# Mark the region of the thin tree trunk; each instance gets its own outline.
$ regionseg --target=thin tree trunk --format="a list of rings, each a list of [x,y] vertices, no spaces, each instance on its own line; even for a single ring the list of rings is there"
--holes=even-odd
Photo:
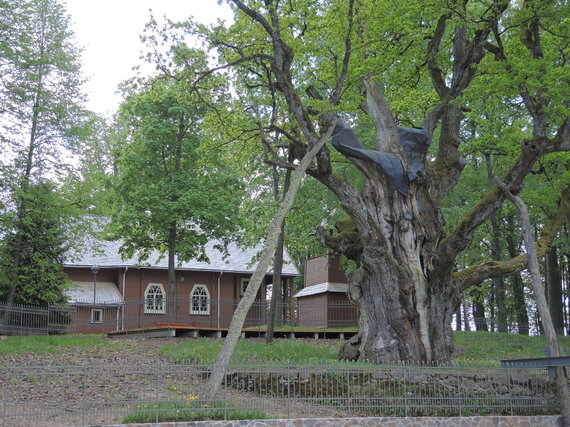
[[[266,334],[266,344],[273,342],[275,322],[278,308],[280,305],[282,288],[281,283],[281,279],[283,263],[284,243],[285,219],[281,224],[277,247],[274,258],[274,262],[272,296],[270,304],[270,309],[268,315],[268,324]],[[291,175],[291,171],[287,169],[284,185],[284,194],[288,191],[290,185]],[[278,176],[274,176],[276,186],[275,189],[275,200],[279,200],[278,185]]]
[[[213,399],[216,394],[226,372],[239,337],[248,311],[253,303],[271,260],[275,252],[279,235],[281,230],[281,225],[292,206],[308,167],[313,159],[330,137],[334,127],[330,126],[328,130],[312,148],[305,155],[295,170],[295,175],[291,181],[291,185],[270,224],[258,264],[247,288],[235,311],[224,343],[205,388],[204,396],[209,399]]]
[[[473,298],[472,309],[475,327],[475,331],[488,331],[485,315],[485,308],[483,304],[479,301],[480,296],[480,292],[477,288],[471,291],[471,297]]]
[[[23,237],[21,232],[23,220],[24,212],[27,208],[27,194],[30,183],[32,169],[33,165],[39,121],[40,107],[40,95],[43,88],[43,80],[40,79],[35,95],[34,102],[30,135],[25,167],[20,183],[20,192],[17,197],[17,217],[15,226],[16,234],[14,253],[12,279],[6,301],[8,308],[13,304],[19,283],[20,256],[23,248]]]
[[[462,329],[462,310],[460,305],[457,309],[457,310],[455,313],[456,331],[461,331]]]
[[[547,302],[542,284],[537,256],[535,251],[529,215],[523,200],[519,197],[512,194],[502,181],[497,178],[496,181],[506,196],[515,206],[519,212],[521,219],[522,230],[528,258],[528,263],[537,305],[541,318],[547,341],[553,357],[560,357],[561,355],[557,340],[556,333]],[[570,426],[570,392],[568,386],[568,382],[563,367],[555,367],[557,392],[559,399],[564,426]]]
[[[518,272],[511,275],[515,314],[518,327],[518,333],[521,334],[528,335],[530,330],[529,319],[525,300],[524,285],[520,272]],[[517,246],[515,243],[514,232],[514,220],[509,214],[506,218],[507,222],[507,229],[506,238],[508,254],[511,259],[518,255]]]
[[[557,333],[562,334],[564,329],[563,309],[562,308],[562,283],[558,261],[558,252],[556,246],[553,245],[548,252],[546,257],[547,267],[547,279],[548,299],[548,303],[553,322],[554,327]]]
[[[268,316],[268,323],[265,341],[268,344],[273,341],[276,316],[279,305],[282,289],[281,282],[281,276],[283,264],[284,242],[284,232],[285,220],[281,225],[277,246],[274,258],[274,266],[273,279],[272,294]]]
[[[462,303],[463,319],[464,327],[464,331],[470,331],[471,329],[469,321],[469,317],[467,305],[465,303],[465,299],[464,297]]]
[[[170,226],[168,246],[168,288],[166,305],[167,315],[167,323],[173,323],[174,321],[176,298],[176,277],[175,266],[176,244],[177,233],[176,222],[172,222]]]
[[[496,309],[496,320],[498,332],[506,332],[507,328],[507,323],[505,306],[504,301],[504,280],[502,276],[498,276],[493,278]],[[491,216],[492,233],[491,254],[492,259],[499,261],[501,258],[501,232],[499,226],[499,222],[497,218],[497,212],[494,212]],[[490,153],[485,153],[488,177],[491,182],[493,181],[493,174]]]

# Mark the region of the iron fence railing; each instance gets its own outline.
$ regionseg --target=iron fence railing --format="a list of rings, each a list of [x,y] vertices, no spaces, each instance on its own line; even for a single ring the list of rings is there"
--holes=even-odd
[[[37,306],[18,304],[9,305],[5,303],[0,302],[0,334],[11,335],[44,335],[62,333],[68,332],[69,327],[72,323],[75,316],[75,307],[68,305],[59,305]]]
[[[330,364],[301,365],[261,363],[255,364],[235,364],[229,368],[220,391],[214,400],[204,399],[202,392],[212,366],[199,364],[168,365],[157,363],[119,365],[106,363],[77,366],[18,366],[3,364],[0,379],[2,402],[0,419],[3,426],[87,425],[140,422],[218,418],[227,419],[260,417],[275,418],[372,416],[443,416],[556,414],[559,410],[554,385],[544,370],[489,368],[437,368],[398,365]]]
[[[101,333],[122,330],[145,328],[168,324],[222,329],[228,327],[239,300],[221,300],[209,299],[207,309],[200,313],[191,313],[189,299],[177,299],[169,300],[165,298],[163,302],[163,312],[146,312],[145,300],[132,300],[122,305],[113,304],[105,305],[81,304],[38,307],[15,304],[9,305],[0,302],[0,334],[11,335],[35,335],[59,333]],[[327,307],[320,304],[304,303],[304,312],[310,313],[310,317],[302,315],[297,302],[286,301],[277,305],[275,326],[316,329],[355,328],[357,323],[357,310],[355,306],[345,303],[329,303]],[[254,301],[247,315],[244,328],[262,328],[266,326],[269,313],[269,301]],[[172,315],[167,315],[169,306],[173,306]]]

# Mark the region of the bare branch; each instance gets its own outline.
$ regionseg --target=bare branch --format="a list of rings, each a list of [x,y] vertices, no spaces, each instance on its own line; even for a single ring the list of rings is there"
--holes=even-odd
[[[437,52],[439,51],[440,45],[444,35],[448,19],[451,17],[450,14],[443,14],[439,19],[433,36],[428,44],[428,48],[427,63],[429,72],[435,89],[442,100],[446,98],[449,90],[445,83],[442,70],[437,63]]]
[[[330,102],[332,105],[336,105],[339,103],[342,90],[344,86],[344,82],[348,73],[348,67],[350,60],[352,48],[351,43],[351,35],[354,23],[354,0],[350,0],[348,10],[348,25],[349,25],[347,33],[345,37],[345,48],[344,55],[342,63],[342,69],[341,73],[334,90],[330,97]]]
[[[199,82],[208,76],[216,72],[221,70],[230,68],[234,66],[239,65],[252,60],[261,58],[267,60],[271,61],[274,59],[270,55],[262,54],[253,54],[222,65],[217,67],[215,67],[201,73],[199,77],[193,82],[195,88]]]
[[[263,16],[253,9],[247,6],[240,0],[231,0],[236,6],[255,21],[262,25],[266,32],[271,36],[273,31],[271,26],[267,20]]]

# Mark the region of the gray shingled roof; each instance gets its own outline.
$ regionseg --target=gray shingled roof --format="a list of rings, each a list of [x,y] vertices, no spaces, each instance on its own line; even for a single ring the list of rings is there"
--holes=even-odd
[[[89,267],[96,265],[103,268],[116,267],[137,267],[167,269],[167,256],[160,258],[158,252],[153,253],[146,262],[139,262],[137,257],[122,259],[119,253],[120,241],[92,241],[88,246],[95,249],[85,249],[80,253],[70,253],[65,263],[66,267]],[[245,249],[232,242],[228,247],[229,256],[224,259],[222,253],[214,247],[218,241],[211,241],[206,246],[206,253],[210,261],[209,263],[193,260],[186,262],[177,263],[177,270],[207,271],[222,272],[253,273],[257,264],[250,262],[262,249],[261,245]],[[291,261],[289,256],[286,252],[284,256],[285,262],[283,269],[283,275],[299,275],[298,271]]]
[[[75,282],[70,289],[66,291],[70,304],[85,305],[91,305],[95,296],[95,305],[100,306],[107,305],[125,305],[124,301],[117,289],[114,283],[108,282],[92,282]]]

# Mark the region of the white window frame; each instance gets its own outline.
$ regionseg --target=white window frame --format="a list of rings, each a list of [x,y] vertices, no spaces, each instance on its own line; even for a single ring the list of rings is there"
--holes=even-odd
[[[249,284],[251,280],[251,278],[241,278],[240,281],[240,296],[243,296],[245,292],[247,287]]]
[[[91,323],[102,323],[103,315],[103,310],[101,309],[92,308],[91,311]],[[96,318],[95,313],[98,313],[98,317],[97,315],[98,321]]]
[[[166,294],[163,285],[160,283],[149,283],[145,291],[144,296],[144,314],[165,314]],[[158,289],[160,292],[160,304],[156,303],[159,298],[157,298],[159,292],[153,292],[151,297],[150,295],[151,291],[155,291]],[[152,307],[149,307],[149,300],[153,300]]]
[[[192,289],[190,293],[190,314],[195,315],[210,315],[210,294],[207,285],[203,284],[195,284]],[[205,310],[194,309],[193,301],[195,297],[198,298],[206,298]],[[199,291],[206,292],[198,295],[193,295]],[[199,300],[198,306],[202,305]]]

